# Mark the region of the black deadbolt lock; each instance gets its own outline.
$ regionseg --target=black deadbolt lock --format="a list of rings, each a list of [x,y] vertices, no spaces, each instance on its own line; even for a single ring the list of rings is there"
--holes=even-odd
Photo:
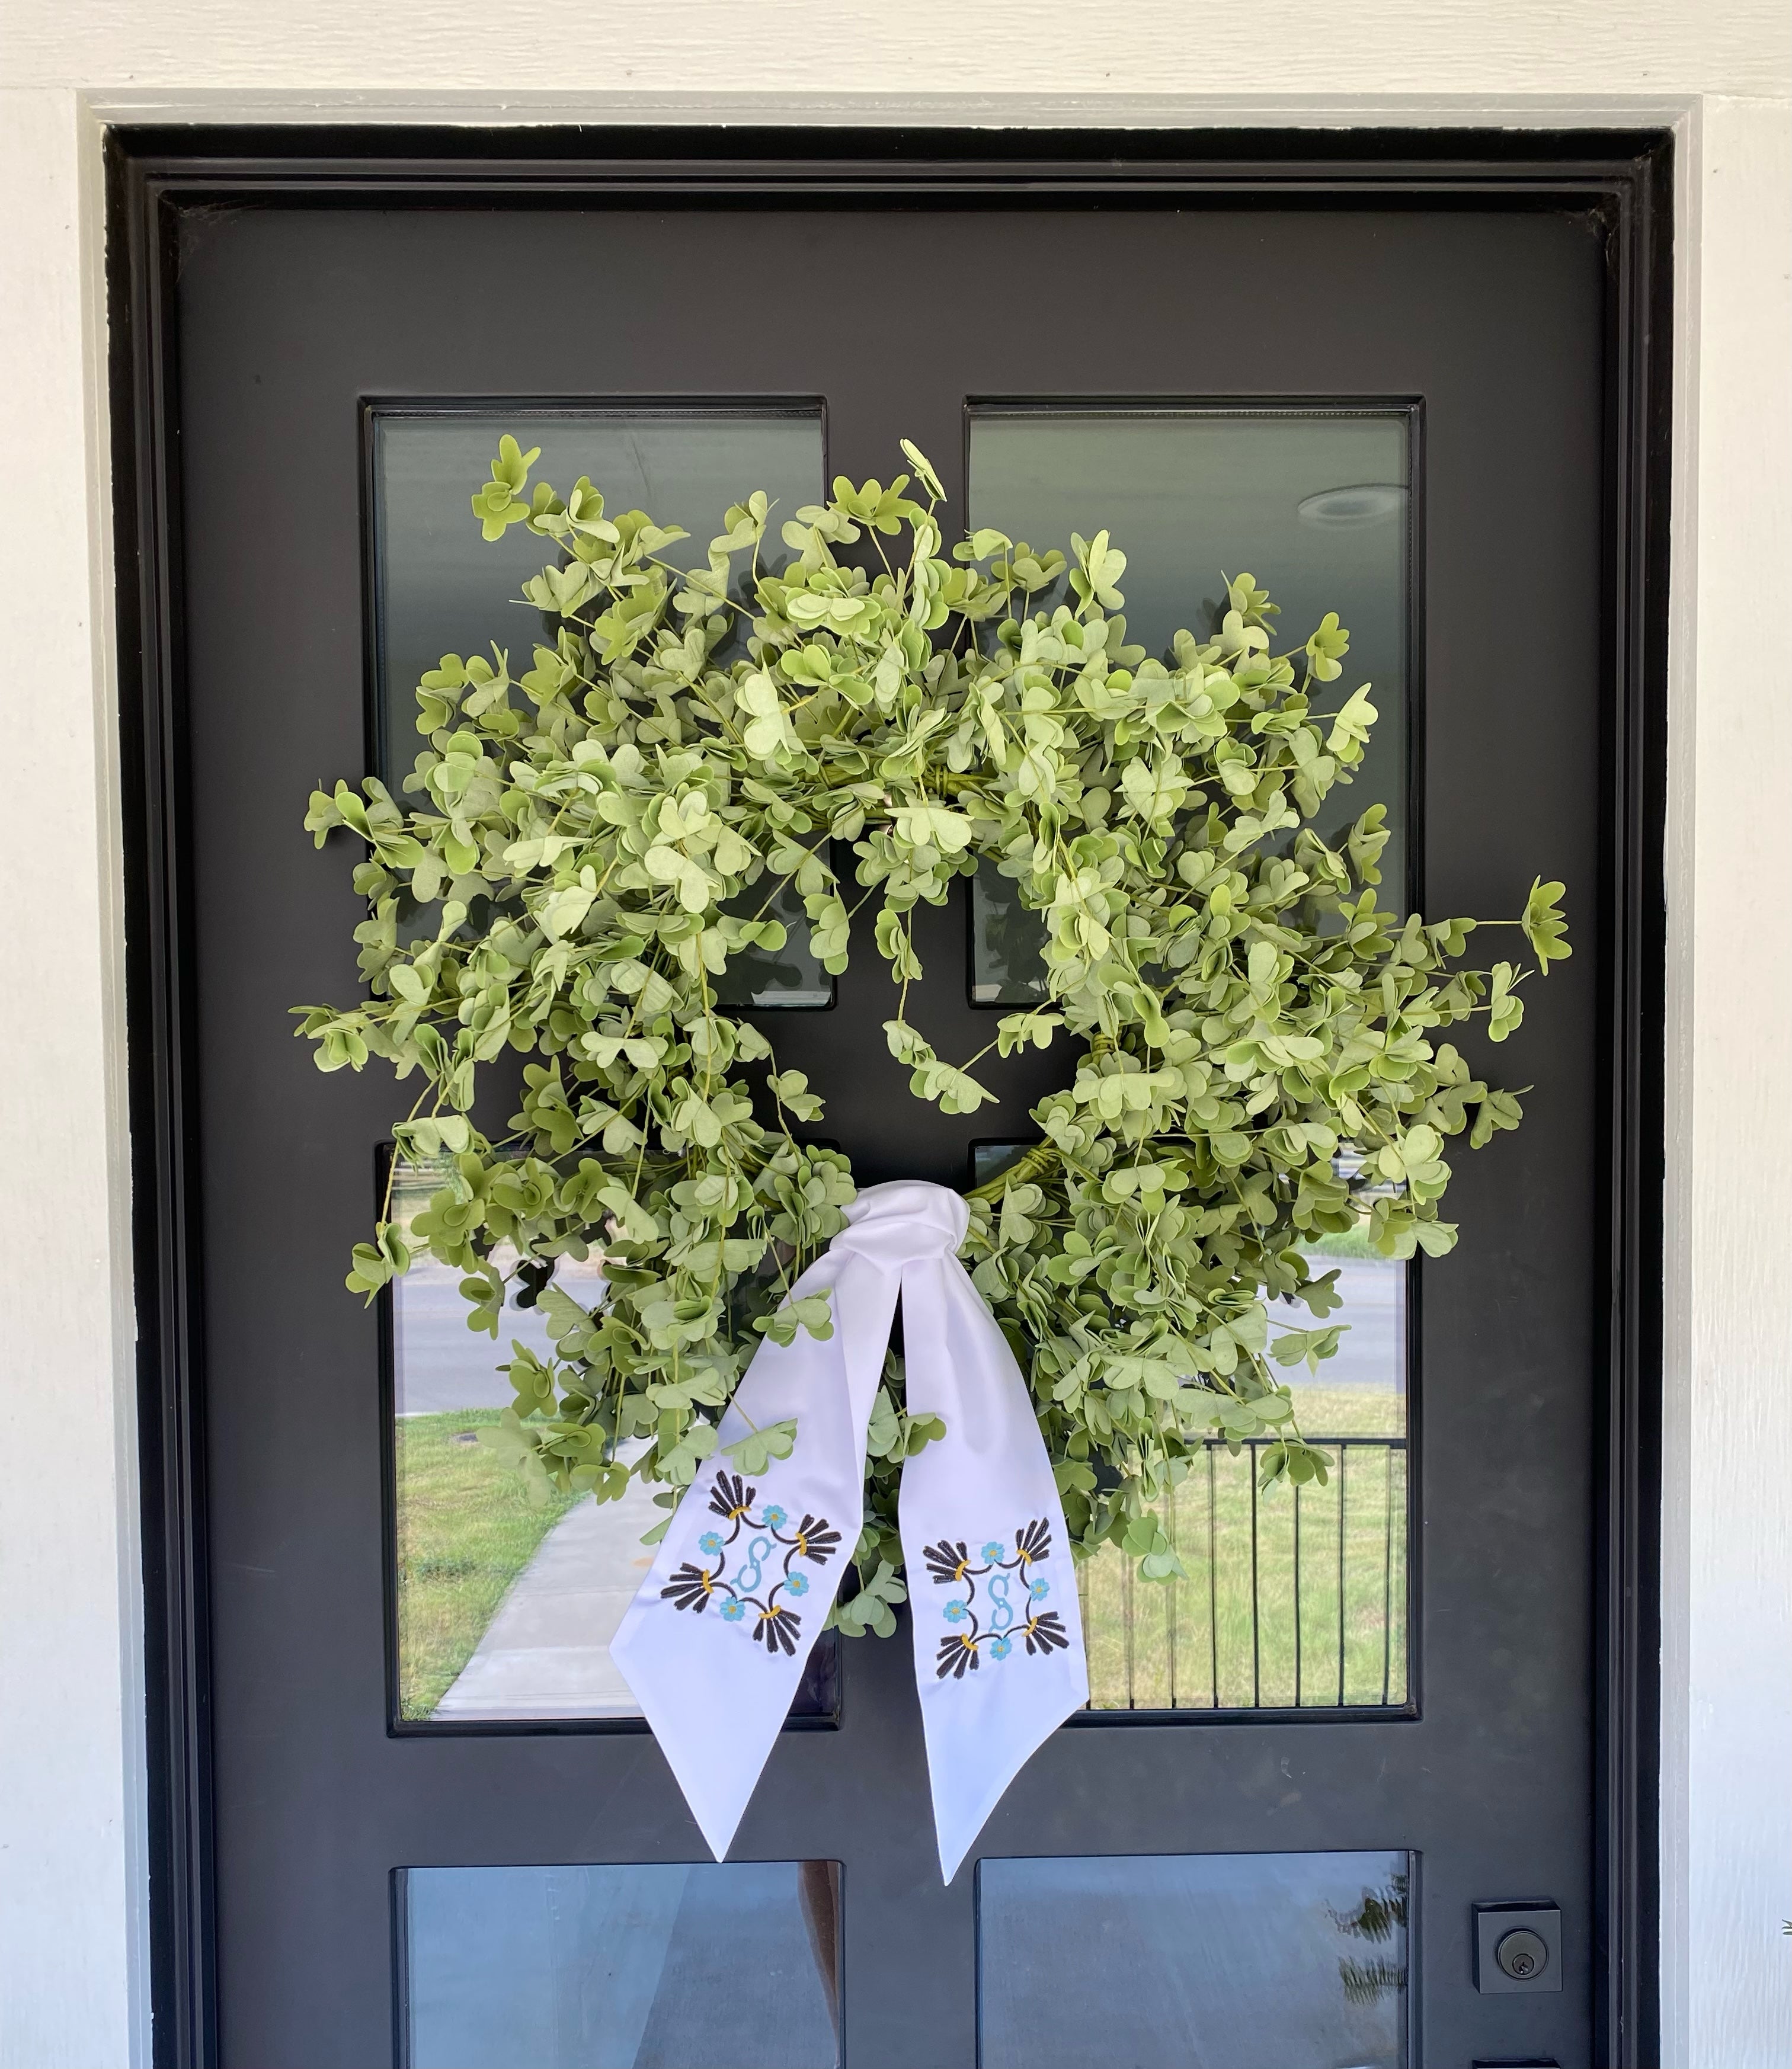
[[[1545,1900],[1474,1905],[1476,1985],[1480,1993],[1560,1992],[1561,1935],[1560,1908]]]

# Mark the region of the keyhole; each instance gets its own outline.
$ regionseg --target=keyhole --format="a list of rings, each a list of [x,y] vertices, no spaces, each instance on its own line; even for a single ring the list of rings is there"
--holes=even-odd
[[[1548,1949],[1539,1936],[1527,1929],[1518,1929],[1504,1935],[1496,1948],[1496,1959],[1500,1969],[1514,1981],[1527,1981],[1541,1974],[1548,1961]]]

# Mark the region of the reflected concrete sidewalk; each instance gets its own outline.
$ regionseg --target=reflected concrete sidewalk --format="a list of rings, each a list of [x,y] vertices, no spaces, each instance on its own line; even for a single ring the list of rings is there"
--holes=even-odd
[[[599,1505],[587,1496],[555,1525],[514,1583],[469,1660],[432,1714],[439,1720],[578,1719],[639,1716],[639,1708],[610,1660],[607,1646],[655,1556],[640,1536],[662,1517],[648,1486],[634,1480],[623,1500]]]

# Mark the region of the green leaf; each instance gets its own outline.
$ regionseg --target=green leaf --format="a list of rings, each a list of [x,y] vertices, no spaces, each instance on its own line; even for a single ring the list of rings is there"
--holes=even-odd
[[[484,536],[488,541],[500,538],[509,524],[529,518],[531,507],[520,500],[529,470],[541,454],[538,447],[522,454],[514,437],[506,433],[500,439],[498,455],[491,464],[491,480],[471,498],[473,512],[481,518]]]
[[[1492,975],[1492,989],[1489,1002],[1488,1037],[1494,1043],[1502,1043],[1521,1025],[1525,1004],[1512,990],[1516,979],[1512,965],[1503,961],[1495,965]]]
[[[825,1292],[790,1300],[770,1315],[757,1318],[753,1327],[776,1343],[786,1347],[794,1343],[799,1328],[818,1341],[828,1341],[833,1333],[829,1294]]]
[[[945,492],[934,469],[916,446],[908,439],[903,438],[899,442],[902,452],[915,471],[916,476],[931,495],[937,500],[945,500]]]
[[[1544,974],[1547,975],[1550,961],[1566,959],[1573,952],[1566,939],[1566,922],[1561,904],[1565,886],[1559,881],[1545,882],[1540,878],[1533,881],[1520,924]]]
[[[907,1589],[892,1561],[880,1558],[873,1573],[860,1578],[858,1591],[849,1602],[837,1602],[829,1618],[828,1627],[838,1628],[848,1636],[861,1636],[871,1630],[883,1637],[892,1636],[896,1627],[894,1609],[907,1599]]]
[[[1358,761],[1379,715],[1369,699],[1369,686],[1365,684],[1354,692],[1335,716],[1325,743],[1329,752],[1345,765],[1353,765]],[[1331,672],[1340,672],[1334,663]]]
[[[745,1475],[764,1475],[772,1460],[790,1458],[795,1445],[798,1425],[794,1418],[769,1424],[720,1448]]]

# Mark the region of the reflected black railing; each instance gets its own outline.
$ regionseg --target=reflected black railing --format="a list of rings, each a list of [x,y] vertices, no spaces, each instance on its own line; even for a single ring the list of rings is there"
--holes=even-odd
[[[1398,1708],[1407,1703],[1407,1440],[1402,1436],[1365,1434],[1309,1439],[1329,1459],[1327,1483],[1259,1488],[1261,1452],[1276,1439],[1208,1440],[1203,1459],[1159,1513],[1184,1575],[1160,1582],[1140,1580],[1133,1560],[1110,1546],[1078,1573],[1091,1667],[1091,1711],[1350,1709]]]

